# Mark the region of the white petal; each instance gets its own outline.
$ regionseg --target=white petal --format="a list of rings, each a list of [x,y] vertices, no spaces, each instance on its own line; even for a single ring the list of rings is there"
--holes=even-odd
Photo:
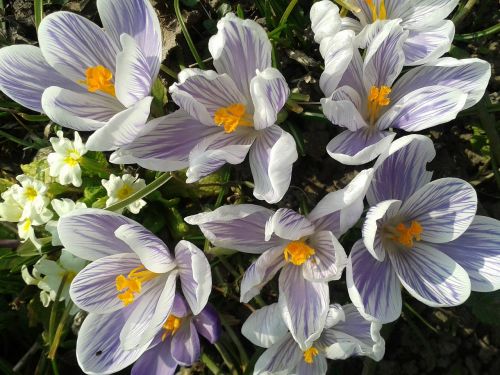
[[[242,327],[242,334],[255,345],[267,348],[279,341],[283,337],[288,334],[288,330],[281,316],[278,304],[275,303],[259,309],[253,312],[244,323]]]
[[[328,0],[321,0],[313,4],[310,11],[311,27],[313,31],[315,41],[319,43],[326,37],[335,35],[340,29],[341,23],[341,19],[338,6]]]

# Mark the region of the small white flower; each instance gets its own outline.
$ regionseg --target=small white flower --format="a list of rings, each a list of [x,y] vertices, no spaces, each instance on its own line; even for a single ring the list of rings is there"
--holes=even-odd
[[[71,184],[77,187],[82,185],[80,162],[82,157],[87,151],[77,131],[74,132],[74,141],[64,138],[62,131],[57,131],[57,138],[53,137],[49,139],[55,152],[49,154],[47,158],[49,165],[49,170],[50,176],[58,178],[58,182],[62,185],[66,185]]]
[[[10,188],[1,194],[1,196],[4,201],[0,203],[0,220],[3,221],[14,222],[18,222],[21,218],[23,211],[23,206],[16,201],[13,196],[13,190],[11,186]]]
[[[109,197],[106,202],[106,207],[123,200],[146,186],[145,181],[137,176],[126,174],[120,177],[111,174],[109,180],[102,179],[102,184],[105,188]],[[139,213],[140,209],[147,204],[144,200],[140,199],[126,206],[131,213],[135,214]]]
[[[19,181],[20,185],[14,185],[10,188],[11,192],[5,195],[12,206],[14,200],[22,211],[21,216],[16,221],[23,221],[28,218],[31,219],[32,225],[40,225],[46,223],[52,216],[52,212],[47,207],[49,199],[46,195],[47,191],[47,187],[43,182],[34,179],[25,175],[20,175],[15,178]]]
[[[51,203],[52,207],[58,216],[61,217],[65,214],[77,209],[86,208],[86,204],[82,202],[75,202],[70,199],[64,198],[62,199],[54,199]],[[46,230],[51,233],[52,237],[52,246],[60,246],[61,244],[58,234],[57,229],[57,224],[59,220],[50,220],[45,227]]]

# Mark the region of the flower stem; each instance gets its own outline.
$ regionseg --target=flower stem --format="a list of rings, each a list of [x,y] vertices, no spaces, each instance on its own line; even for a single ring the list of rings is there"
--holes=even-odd
[[[459,29],[462,25],[464,20],[472,10],[472,9],[475,5],[477,1],[478,0],[468,0],[466,4],[461,8],[459,10],[452,19],[452,21],[455,25],[456,29]]]
[[[218,375],[223,373],[222,372],[212,359],[205,353],[204,352],[201,356],[201,360],[214,375]]]
[[[158,189],[163,185],[169,181],[172,177],[168,172],[163,173],[157,178],[152,182],[146,186],[142,189],[136,192],[125,199],[121,201],[109,206],[105,208],[105,210],[114,211],[118,211],[124,208],[130,204],[136,201],[145,197],[154,191]]]
[[[43,0],[34,0],[34,17],[36,29],[38,30],[38,28],[42,20],[43,16]]]
[[[439,331],[428,322],[416,311],[406,302],[405,301],[404,305],[407,310],[408,310],[419,320],[434,333],[439,334]]]
[[[454,38],[456,40],[464,42],[468,41],[477,40],[477,39],[489,36],[494,35],[500,31],[500,23],[499,23],[484,30],[476,32],[465,34],[456,34]]]
[[[162,64],[161,63],[160,68],[161,70],[168,75],[173,78],[177,80],[178,76],[178,74],[174,71],[166,66]]]
[[[220,319],[222,324],[226,330],[230,338],[235,345],[238,351],[240,356],[241,364],[243,371],[244,372],[249,363],[249,359],[245,350],[243,346],[238,337],[232,328],[224,318],[221,314]]]
[[[60,343],[63,331],[65,327],[71,310],[73,306],[73,301],[68,301],[60,321],[58,325],[53,338],[48,355],[48,358],[52,360],[53,364],[55,361],[55,356]]]
[[[57,291],[55,299],[53,303],[49,319],[49,332],[48,339],[50,347],[51,347],[54,339],[55,331],[55,324],[57,316],[57,310],[59,303],[60,298],[65,286],[68,275],[66,272],[62,278],[59,286]]]
[[[231,374],[233,375],[237,375],[238,373],[229,355],[226,350],[221,344],[216,342],[214,345],[217,350],[221,356],[225,364],[228,368],[229,369]]]
[[[174,8],[176,16],[181,27],[181,29],[191,52],[197,63],[200,69],[205,69],[205,65],[204,65],[203,61],[198,53],[185,24],[181,14],[179,0],[174,0]]]

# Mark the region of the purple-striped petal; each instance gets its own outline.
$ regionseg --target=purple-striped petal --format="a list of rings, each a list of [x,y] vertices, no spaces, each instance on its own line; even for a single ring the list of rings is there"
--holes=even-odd
[[[449,51],[455,34],[455,27],[453,22],[449,20],[443,20],[431,27],[417,30],[410,30],[409,35],[403,47],[405,55],[405,65],[415,66],[427,63],[437,59]]]
[[[207,304],[203,310],[197,315],[193,317],[193,322],[196,328],[197,332],[208,340],[212,344],[219,340],[222,331],[220,319],[218,314],[213,305]]]
[[[97,6],[100,17],[107,34],[113,39],[116,45],[120,45],[120,38],[122,34],[127,34],[134,38],[139,47],[146,58],[149,68],[149,76],[153,81],[158,73],[162,57],[162,34],[158,18],[154,9],[148,0],[97,0]]]
[[[274,125],[277,119],[278,113],[284,106],[289,96],[290,90],[286,81],[281,72],[274,68],[268,68],[262,72],[258,71],[250,83],[250,90],[254,108],[253,124],[255,129],[261,130]]]
[[[110,151],[129,144],[135,140],[145,125],[149,116],[152,97],[146,97],[132,106],[118,113],[104,126],[93,133],[88,139],[85,146],[90,150],[95,151]]]
[[[359,311],[366,319],[379,321],[381,323],[387,323],[397,320],[401,313],[402,301],[399,281],[388,257],[382,262],[377,261],[368,251],[364,246],[362,240],[358,240],[354,245],[349,256],[346,271],[346,280],[350,299]]]
[[[128,224],[120,226],[114,233],[116,237],[120,239],[127,244],[137,255],[144,266],[151,271],[157,273],[165,273],[175,267],[175,263],[167,247],[162,240],[161,240],[148,230],[138,223],[133,224]]]
[[[268,220],[275,212],[260,206],[248,204],[241,204],[230,206],[222,206],[211,212],[206,212],[184,218],[186,222],[192,225],[198,225],[206,238],[213,244],[219,247],[237,250],[243,252],[259,254],[282,243],[282,240],[274,236],[267,241],[265,239],[265,227]]]
[[[177,292],[175,295],[173,304],[171,312],[171,314],[176,316],[177,317],[185,317],[192,314],[186,300],[185,299],[182,295],[181,293]]]
[[[342,86],[335,90],[331,95],[331,97],[321,99],[322,110],[326,117],[334,124],[346,128],[351,131],[355,131],[367,128],[369,126],[360,112],[360,108],[362,107],[362,100],[360,95],[351,86]]]
[[[463,267],[470,277],[472,290],[480,292],[489,292],[494,291],[500,288],[500,222],[492,218],[481,216],[475,216],[474,220],[465,232],[459,237],[453,241],[446,243],[432,245],[447,255]]]
[[[347,262],[347,256],[344,249],[332,232],[328,231],[315,232],[308,240],[308,244],[315,250],[315,254],[304,264],[303,271],[303,277],[310,281],[325,282],[341,279],[340,278]]]
[[[84,321],[79,331],[76,346],[76,354],[79,366],[85,373],[92,374],[109,374],[117,372],[125,368],[130,365],[140,357],[143,352],[147,349],[147,345],[143,347],[128,351],[121,348],[120,335],[120,331],[131,312],[131,306],[111,314],[89,314]]]
[[[71,298],[76,305],[83,310],[100,314],[110,313],[123,308],[124,304],[118,297],[119,292],[116,286],[116,278],[120,275],[128,275],[130,271],[141,266],[141,262],[136,254],[128,253],[107,256],[99,259],[91,263],[78,273],[72,282],[69,290]],[[154,284],[147,282],[142,285],[142,292],[150,289]]]
[[[276,125],[274,125],[264,130],[259,131],[256,139],[250,150],[249,160],[255,186],[253,193],[257,199],[264,200],[268,203],[276,203],[281,200],[288,189],[290,184],[293,163],[297,160],[298,156],[295,141],[291,135]]]
[[[326,375],[328,366],[326,359],[324,355],[320,353],[314,357],[312,363],[308,363],[303,360],[300,361],[297,366],[295,372],[296,374],[305,375]]]
[[[198,360],[200,356],[200,344],[198,334],[194,325],[190,319],[187,319],[181,326],[172,338],[172,344],[170,348],[172,356],[177,363],[184,366],[190,366]]]
[[[421,235],[422,240],[432,242],[439,243],[448,242],[457,238],[464,233],[474,219],[477,207],[477,196],[473,187],[465,181],[454,178],[444,178],[430,182],[418,190],[402,204],[399,214],[407,222],[417,221],[423,228]]]
[[[272,47],[265,31],[262,27],[252,20],[243,20],[237,17],[232,13],[228,13],[217,23],[218,33],[209,40],[208,48],[214,60],[213,64],[219,74],[227,73],[233,80],[243,95],[247,98],[251,98],[250,89],[250,82],[255,75],[257,70],[263,71],[267,68],[271,67],[271,53]]]
[[[66,88],[72,90],[79,91],[80,89],[76,83],[72,82],[61,75],[48,64],[42,54],[40,48],[29,45],[12,45],[0,49],[0,90],[9,97],[24,106],[30,109],[38,112],[42,112],[41,100],[44,90],[51,86],[57,86]]]
[[[119,47],[99,26],[83,17],[70,12],[60,11],[51,14],[43,18],[38,30],[38,36],[40,47],[45,58],[52,67],[67,78],[75,82],[85,79],[86,70],[91,67],[102,66],[115,74],[116,55]]]
[[[136,224],[134,221],[122,215],[108,211],[97,209],[87,208],[73,211],[65,215],[59,220],[57,229],[62,244],[67,251],[80,258],[92,261],[109,255],[134,252],[126,243],[112,235],[119,226],[126,224]]]
[[[459,0],[420,0],[420,1],[412,3],[412,5],[405,13],[403,24],[406,28],[413,29],[424,29],[429,27],[444,19],[455,9],[458,4]]]
[[[259,294],[262,287],[270,281],[285,264],[283,252],[283,246],[279,246],[266,251],[255,261],[248,268],[244,273],[240,288],[240,301],[247,303],[254,297]]]
[[[178,364],[172,357],[170,353],[171,338],[167,337],[165,341],[160,343],[144,352],[138,360],[134,364],[131,371],[131,375],[174,375]]]
[[[387,149],[394,138],[396,134],[386,131],[377,131],[376,129],[367,128],[353,132],[346,130],[332,139],[327,146],[327,152],[332,158],[346,165],[357,165],[364,164],[374,159]]]
[[[254,375],[267,375],[271,374],[276,375],[285,375],[292,374],[294,369],[302,357],[302,352],[297,344],[294,340],[291,335],[286,335],[280,340],[265,351],[259,358],[255,364],[254,369]]]
[[[178,266],[179,273],[183,294],[187,301],[194,315],[199,314],[206,304],[208,300],[212,287],[211,269],[207,259],[203,252],[193,244],[187,241],[180,241],[175,248],[175,259]]]
[[[273,216],[268,219],[265,229],[265,234],[266,240],[271,238],[272,234],[275,234],[281,238],[292,241],[301,239],[314,233],[315,228],[314,227],[310,220],[290,209],[284,208],[280,208],[275,212]]]
[[[357,93],[361,96],[362,101],[366,100],[368,92],[366,90],[363,80],[363,59],[358,49],[354,49],[350,62],[338,83],[337,87],[349,86]]]
[[[274,303],[254,311],[243,324],[241,331],[244,336],[255,345],[266,348],[270,347],[276,343],[284,337],[289,335],[287,327],[282,319],[280,310],[278,304]]]
[[[324,38],[336,35],[340,29],[341,23],[341,19],[338,6],[328,0],[321,0],[313,4],[310,10],[311,29],[313,30],[315,42],[320,43]]]
[[[305,350],[319,337],[324,327],[329,307],[329,292],[328,283],[324,282],[313,282],[306,280],[303,276],[302,267],[289,264],[283,268],[280,274],[279,281],[279,304],[282,316],[293,337],[300,347]]]
[[[466,271],[450,257],[432,246],[423,242],[416,242],[411,250],[407,251],[403,250],[390,252],[389,255],[393,266],[402,284],[409,293],[418,300],[427,305],[433,307],[446,306],[455,306],[463,303],[469,297],[471,290],[471,283]]]
[[[434,159],[436,154],[433,143],[428,137],[420,135],[410,135],[398,139],[391,144],[387,154],[382,155],[377,161],[373,178],[367,193],[367,199],[370,205],[374,205],[381,201],[395,199],[403,201],[409,198],[413,193],[426,184],[431,181],[432,173],[426,170],[427,164]]]

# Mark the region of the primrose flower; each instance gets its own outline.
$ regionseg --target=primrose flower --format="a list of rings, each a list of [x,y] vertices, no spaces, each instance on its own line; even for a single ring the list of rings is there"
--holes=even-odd
[[[62,131],[57,131],[57,138],[55,137],[50,138],[50,141],[55,152],[48,155],[47,159],[49,166],[49,172],[50,176],[58,178],[58,182],[62,185],[66,185],[71,184],[78,187],[82,184],[80,163],[82,157],[87,151],[77,131],[74,132],[74,141],[64,138]]]
[[[206,305],[211,289],[211,277],[210,266],[202,251],[188,241],[180,241],[175,248],[175,258],[161,240],[141,225],[122,215],[107,211],[89,208],[70,212],[59,220],[58,231],[63,246],[73,254],[91,262],[74,278],[70,288],[70,295],[74,303],[81,309],[90,312],[79,331],[76,348],[78,363],[85,373],[100,374],[117,372],[134,362],[146,350],[165,324],[171,313],[176,289],[176,278],[180,278],[181,289],[193,314],[198,315]]]
[[[395,134],[388,131],[389,128],[397,128],[409,132],[419,131],[453,120],[461,110],[469,108],[478,102],[483,95],[491,74],[491,68],[487,62],[477,59],[466,59],[442,58],[428,64],[414,68],[395,80],[401,72],[404,62],[404,52],[402,46],[406,39],[408,32],[403,30],[396,21],[389,21],[372,40],[363,59],[357,49],[348,44],[350,30],[337,37],[345,39],[343,43],[336,43],[337,39],[333,38],[324,48],[325,64],[329,69],[325,70],[322,89],[327,97],[321,100],[323,112],[332,123],[347,128],[327,145],[327,150],[331,157],[342,163],[352,165],[363,164],[372,160],[388,147]],[[347,52],[352,55],[350,62],[344,71],[345,64],[339,64],[339,69],[335,70],[334,63],[338,56],[345,56]]]
[[[302,348],[308,348],[319,336],[324,326],[329,304],[329,293],[328,282],[340,278],[346,263],[346,253],[337,238],[358,221],[363,209],[363,198],[369,183],[372,170],[364,170],[346,188],[329,194],[323,198],[309,215],[305,217],[289,209],[282,208],[274,211],[259,206],[247,204],[220,207],[212,212],[199,214],[185,218],[189,224],[198,225],[204,234],[214,245],[253,254],[262,254],[245,272],[241,285],[241,301],[247,302],[259,293],[262,287],[266,284],[282,269],[279,278],[279,305],[281,316],[292,335]]]
[[[132,375],[174,375],[178,365],[185,366],[190,366],[199,360],[200,354],[200,344],[199,335],[205,337],[210,343],[214,343],[219,339],[221,332],[221,327],[219,318],[216,311],[212,306],[208,305],[197,315],[193,315],[185,300],[180,294],[176,294],[171,313],[163,326],[163,330],[160,331],[148,350],[140,357],[134,365],[131,372]]]
[[[111,173],[109,180],[102,179],[102,184],[105,188],[109,197],[106,201],[106,207],[123,200],[146,186],[145,181],[137,176],[126,174],[122,176],[116,176]],[[141,199],[133,202],[126,207],[132,214],[137,214],[147,203]]]
[[[87,19],[76,14],[64,11],[52,13],[43,19],[38,30],[40,48],[28,45],[17,45],[5,47],[0,50],[0,89],[9,97],[34,111],[43,112],[53,121],[65,127],[80,131],[93,131],[87,142],[88,149],[100,151],[116,149],[131,142],[143,127],[149,115],[151,101],[150,90],[159,70],[161,59],[161,31],[155,11],[148,0],[97,0],[97,6],[104,30]]]
[[[340,17],[338,6],[327,0],[323,0],[313,4],[310,13],[311,22],[316,42],[320,43],[326,38],[331,37],[341,30],[351,30],[357,34],[356,42],[359,47],[364,48],[379,31],[381,24],[390,20],[397,20],[403,29],[408,32],[408,37],[402,46],[405,58],[404,65],[418,65],[430,62],[440,57],[449,50],[454,37],[455,29],[453,22],[445,19],[457,6],[459,0],[430,0],[426,1],[416,0],[350,0],[344,1],[358,20],[348,17]]]
[[[290,184],[292,165],[297,159],[296,145],[292,136],[276,125],[278,113],[284,105],[289,95],[289,89],[285,79],[279,71],[271,67],[271,44],[264,29],[254,21],[241,19],[230,13],[218,22],[218,33],[209,40],[209,48],[216,70],[184,69],[179,75],[179,81],[170,88],[172,98],[182,109],[163,118],[153,119],[132,145],[117,151],[110,160],[116,163],[136,163],[149,169],[167,171],[187,168],[187,183],[194,182],[218,169],[226,163],[235,164],[242,163],[248,153],[255,186],[254,197],[274,204],[282,198]]]
[[[70,199],[66,198],[60,199],[54,199],[50,202],[53,209],[59,218],[66,214],[70,212],[78,209],[87,208],[86,204],[82,202],[75,202]],[[49,220],[45,226],[45,230],[52,234],[52,246],[60,246],[62,245],[60,241],[57,229],[58,220]]]
[[[274,304],[262,308],[252,313],[242,327],[242,333],[254,344],[267,349],[256,362],[253,374],[258,375],[310,374],[319,375],[325,375],[327,371],[327,358],[333,360],[344,359],[354,356],[367,356],[377,361],[383,357],[385,350],[385,343],[380,334],[381,325],[377,323],[366,321],[352,304],[341,306],[335,303],[329,306],[325,327],[318,339],[307,349],[300,348],[295,341],[280,317],[278,304]]]
[[[430,182],[432,174],[426,170],[426,164],[436,156],[431,140],[424,136],[414,135],[399,139],[392,144],[387,154],[377,162],[373,180],[366,196],[370,205],[362,231],[363,238],[354,244],[349,257],[346,279],[351,300],[366,319],[375,319],[383,323],[394,321],[400,316],[402,303],[401,285],[416,299],[430,306],[454,306],[463,303],[472,291],[492,291],[500,288],[500,221],[476,215],[477,199],[475,191],[467,182],[454,178],[444,178]]]

